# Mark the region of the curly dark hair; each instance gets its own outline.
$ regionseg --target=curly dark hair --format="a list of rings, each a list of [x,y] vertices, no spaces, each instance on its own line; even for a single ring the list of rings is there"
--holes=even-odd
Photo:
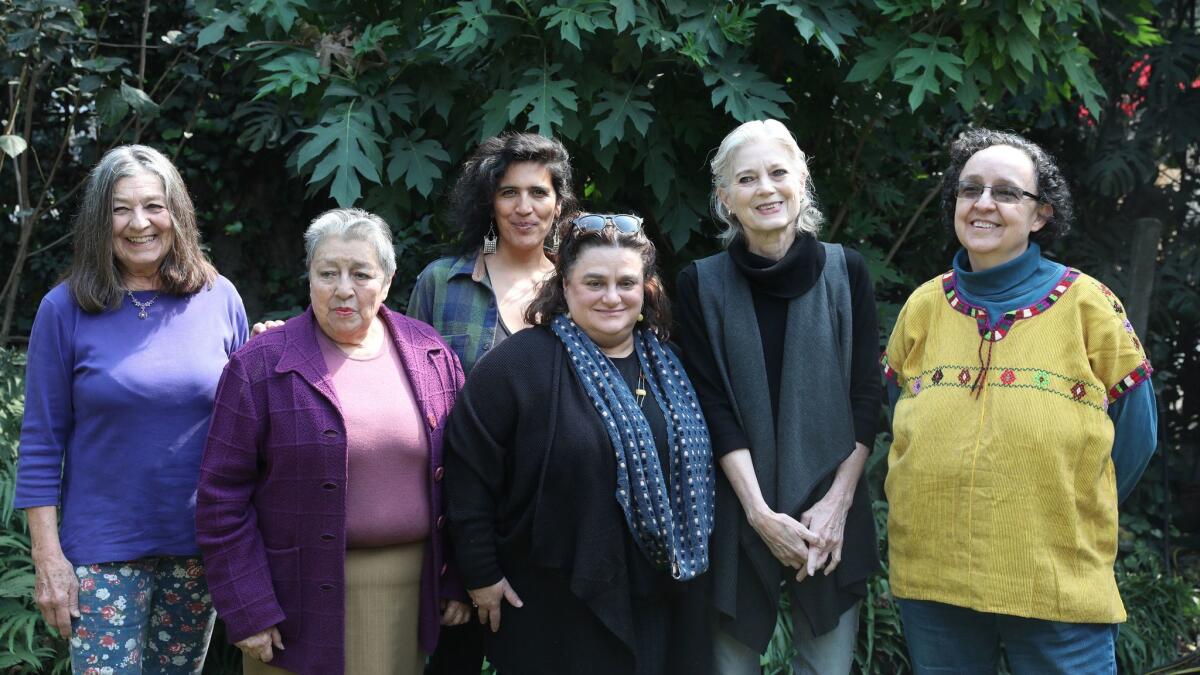
[[[584,251],[597,246],[621,247],[637,251],[643,263],[644,300],[642,311],[642,326],[648,328],[663,342],[669,341],[669,328],[671,323],[670,302],[656,267],[656,249],[643,230],[632,233],[621,232],[610,223],[600,230],[585,231],[574,227],[569,221],[560,225],[561,241],[553,272],[541,286],[537,295],[526,310],[525,319],[530,325],[549,325],[557,315],[568,311],[563,283]]]
[[[957,182],[964,164],[977,152],[996,145],[1004,145],[1016,148],[1026,154],[1033,162],[1036,174],[1036,189],[1040,203],[1050,205],[1054,212],[1042,228],[1030,235],[1030,239],[1045,248],[1068,232],[1073,222],[1074,210],[1068,184],[1054,158],[1037,144],[1015,133],[984,128],[974,128],[963,132],[952,143],[950,154],[950,163],[944,174],[942,197],[944,221],[953,236],[954,230],[954,217],[957,200]]]
[[[576,210],[569,153],[560,141],[536,134],[509,132],[485,140],[465,162],[453,187],[450,199],[451,213],[460,232],[460,252],[469,253],[477,249],[492,224],[494,196],[498,183],[511,164],[519,162],[536,162],[548,168],[561,214],[566,215]]]

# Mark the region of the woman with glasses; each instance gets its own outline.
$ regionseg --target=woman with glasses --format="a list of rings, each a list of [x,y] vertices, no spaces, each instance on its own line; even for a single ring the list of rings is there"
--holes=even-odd
[[[948,272],[920,286],[908,299],[897,320],[883,359],[895,410],[887,481],[890,582],[901,612],[915,672],[993,673],[1002,647],[1014,673],[1115,673],[1116,625],[1126,617],[1113,574],[1117,542],[1118,502],[1132,490],[1156,445],[1156,416],[1150,365],[1118,298],[1098,280],[1043,256],[1042,248],[1064,234],[1071,224],[1073,203],[1058,165],[1041,147],[1015,134],[977,128],[963,133],[952,145],[942,200],[945,220],[962,246]]]
[[[553,273],[524,314],[533,327],[509,337],[476,365],[448,422],[446,484],[451,533],[462,577],[487,632],[487,656],[501,673],[654,674],[707,672],[707,613],[703,589],[713,512],[713,473],[707,429],[693,389],[677,358],[665,345],[670,318],[668,302],[655,269],[655,251],[636,217],[623,215],[583,215],[566,227]]]
[[[756,673],[775,626],[781,592],[788,592],[796,642],[795,672],[828,675],[850,672],[866,579],[878,568],[874,521],[862,471],[875,435],[881,395],[877,366],[878,340],[872,284],[863,258],[854,251],[816,239],[821,220],[804,154],[784,124],[768,120],[743,123],[723,140],[712,161],[713,211],[726,230],[721,235],[728,249],[683,269],[678,280],[679,343],[711,430],[714,454],[721,465],[712,548],[713,603],[718,613],[714,645],[715,670],[723,675]]]

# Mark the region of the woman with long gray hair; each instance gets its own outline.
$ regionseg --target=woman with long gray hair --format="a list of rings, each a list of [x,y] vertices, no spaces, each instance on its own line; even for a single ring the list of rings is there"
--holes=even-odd
[[[759,658],[772,636],[781,591],[790,595],[797,655],[794,665],[797,673],[844,674],[850,671],[861,603],[869,576],[877,567],[873,517],[862,471],[874,439],[881,394],[876,362],[879,345],[871,280],[862,257],[850,249],[821,242],[816,237],[821,220],[804,154],[784,124],[770,120],[746,122],[725,137],[712,162],[713,210],[723,227],[727,250],[683,269],[678,284],[679,343],[711,430],[713,451],[723,471],[717,485],[716,524],[712,538],[713,602],[718,613],[714,645],[715,670],[725,675],[759,672]]]
[[[166,157],[148,146],[126,145],[109,151],[90,173],[74,228],[74,257],[64,280],[43,297],[31,332],[26,377],[26,398],[14,506],[27,509],[36,577],[35,598],[48,625],[69,640],[74,672],[201,672],[214,618],[196,540],[193,510],[202,448],[219,376],[230,355],[247,339],[247,324],[241,299],[229,281],[219,275],[202,253],[193,205],[179,172]]]

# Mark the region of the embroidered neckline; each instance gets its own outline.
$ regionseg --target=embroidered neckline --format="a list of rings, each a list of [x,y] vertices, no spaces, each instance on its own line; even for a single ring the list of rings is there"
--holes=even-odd
[[[953,268],[942,275],[942,285],[945,296],[950,306],[959,312],[976,320],[978,331],[984,340],[996,342],[1004,338],[1017,320],[1030,318],[1046,311],[1065,294],[1081,273],[1078,269],[1068,268],[1056,284],[1046,296],[1032,305],[1006,312],[994,328],[989,329],[987,324],[989,316],[986,309],[968,302],[958,294],[956,274]]]

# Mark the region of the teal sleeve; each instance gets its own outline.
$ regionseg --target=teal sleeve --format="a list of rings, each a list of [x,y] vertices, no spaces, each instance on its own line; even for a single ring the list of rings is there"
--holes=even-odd
[[[1131,390],[1109,407],[1108,413],[1114,424],[1115,433],[1111,456],[1114,465],[1119,501],[1123,501],[1131,493],[1154,453],[1157,445],[1157,407],[1152,382],[1148,379]]]

